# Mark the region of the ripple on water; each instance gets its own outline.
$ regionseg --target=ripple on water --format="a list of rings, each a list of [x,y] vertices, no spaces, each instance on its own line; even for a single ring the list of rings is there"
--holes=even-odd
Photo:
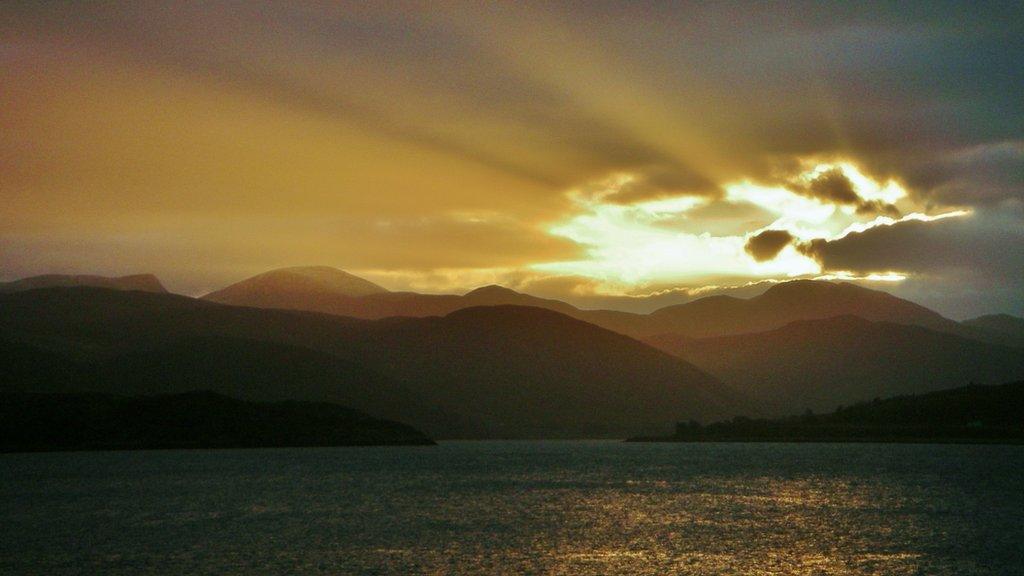
[[[430,448],[381,448],[0,455],[0,574],[542,574],[945,575],[1024,574],[1024,447],[980,446],[816,445],[756,444],[642,445],[603,442],[462,442]]]

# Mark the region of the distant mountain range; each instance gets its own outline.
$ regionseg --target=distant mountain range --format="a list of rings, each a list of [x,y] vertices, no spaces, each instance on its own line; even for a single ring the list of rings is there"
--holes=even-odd
[[[540,298],[495,285],[478,288],[462,295],[391,292],[378,285],[341,270],[324,266],[282,268],[265,272],[203,296],[204,300],[238,306],[310,311],[366,319],[443,316],[468,307],[510,305],[544,308],[636,338],[672,334],[698,338],[749,333],[775,329],[795,321],[849,315],[875,321],[914,325],[994,343],[1024,348],[1024,319],[1003,314],[984,316],[958,323],[918,304],[878,291],[847,283],[807,280],[783,281],[750,298],[716,295],[661,308],[647,315],[611,310],[584,310],[562,301]],[[167,292],[155,276],[147,274],[121,277],[47,275],[0,283],[0,292],[13,292],[37,288],[79,286],[158,292]]]
[[[154,277],[41,277],[10,283],[0,296],[0,351],[10,361],[0,380],[0,389],[34,392],[90,391],[115,394],[150,395],[205,389],[249,401],[326,400],[417,426],[434,437],[614,437],[660,430],[683,418],[705,420],[738,414],[777,415],[807,408],[822,410],[878,396],[929,391],[969,382],[995,383],[1024,378],[1024,319],[1007,316],[984,317],[959,323],[909,301],[847,283],[796,281],[778,284],[748,299],[716,295],[642,314],[605,310],[582,310],[563,302],[535,297],[492,285],[457,296],[393,292],[340,270],[322,267],[276,269],[197,299],[168,294]]]
[[[397,318],[369,321],[313,313],[228,306],[172,295],[75,288],[38,290],[0,296],[0,334],[23,360],[4,387],[17,388],[20,382],[32,382],[33,391],[83,390],[137,394],[207,389],[251,400],[283,398],[332,401],[413,425],[436,437],[622,437],[634,430],[662,430],[681,416],[705,419],[747,410],[738,395],[691,364],[627,337],[548,310],[510,306],[470,308],[439,318]],[[40,382],[54,384],[52,389],[40,389]]]
[[[753,297],[744,299],[720,295],[662,308],[646,315],[609,310],[582,310],[562,301],[539,298],[498,286],[486,286],[461,295],[444,295],[392,292],[339,270],[331,272],[340,281],[311,283],[309,277],[329,274],[329,268],[286,268],[259,275],[203,297],[208,300],[240,306],[314,311],[357,318],[376,319],[398,316],[418,317],[442,316],[460,309],[477,306],[514,305],[549,309],[618,332],[640,338],[670,333],[692,337],[709,337],[771,330],[795,321],[850,315],[870,320],[915,325],[997,343],[1012,344],[1018,338],[1024,341],[1024,325],[1006,331],[994,328],[983,322],[972,325],[958,323],[922,306],[886,293],[847,283],[801,280],[780,283]]]
[[[578,311],[574,306],[558,301],[541,299],[498,286],[488,286],[476,289],[464,295],[443,295],[406,292],[390,292],[374,284],[340,270],[318,267],[296,267],[279,269],[255,276],[204,296],[204,300],[239,306],[313,311],[365,319],[376,319],[399,316],[412,317],[443,316],[461,309],[477,306],[512,305],[530,306],[553,310],[572,316]]]
[[[247,402],[208,392],[190,392],[181,394],[129,397],[90,393],[43,394],[37,393],[0,395],[0,451],[105,450],[179,448],[240,448],[318,446],[416,445],[433,445],[433,440],[409,426],[371,417],[358,411],[327,403],[301,402]]]

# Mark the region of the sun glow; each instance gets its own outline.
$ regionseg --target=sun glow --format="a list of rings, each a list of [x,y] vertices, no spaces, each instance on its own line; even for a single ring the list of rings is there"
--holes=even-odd
[[[610,201],[638,178],[624,172],[567,193],[577,209],[576,215],[548,227],[546,232],[572,241],[584,248],[584,259],[536,264],[534,270],[584,276],[603,282],[606,288],[692,281],[718,277],[740,277],[766,279],[806,276],[825,279],[897,282],[906,279],[904,272],[886,271],[862,275],[846,271],[824,271],[819,263],[797,247],[812,240],[836,240],[847,235],[910,220],[931,221],[969,214],[961,210],[932,215],[920,211],[901,184],[894,180],[876,181],[848,161],[823,163],[807,161],[802,171],[779,183],[769,184],[746,180],[725,184],[719,197],[679,194],[631,203],[621,203]],[[793,240],[772,257],[759,262],[744,250],[749,239],[766,230],[785,231]],[[746,230],[716,234],[698,213],[714,208],[720,215],[754,209],[761,217],[748,220]],[[829,175],[843,187],[836,191],[814,189],[815,183]],[[885,215],[872,212],[884,209]]]
[[[841,281],[854,281],[885,282],[901,282],[907,279],[907,275],[903,273],[890,271],[886,272],[879,272],[863,275],[859,275],[849,271],[837,271],[827,274],[820,275],[813,278],[816,280]]]
[[[733,202],[748,202],[776,215],[776,219],[763,229],[787,230],[796,237],[804,240],[831,235],[835,226],[833,222],[839,211],[836,206],[800,196],[785,188],[762,186],[746,181],[725,186],[726,200]]]

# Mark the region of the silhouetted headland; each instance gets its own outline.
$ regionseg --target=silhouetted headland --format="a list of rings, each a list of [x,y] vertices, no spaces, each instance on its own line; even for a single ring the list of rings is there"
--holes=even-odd
[[[883,400],[879,399],[839,408],[830,414],[817,415],[809,411],[803,415],[771,420],[741,417],[705,425],[693,421],[678,423],[674,434],[662,437],[635,437],[627,440],[637,442],[882,442],[909,443],[975,443],[1024,444],[1024,381],[995,386],[974,385],[920,395],[900,396]]]
[[[246,402],[211,392],[198,391],[181,394],[127,397],[94,393],[17,393],[4,395],[0,402],[0,452],[40,451],[284,447],[327,446],[434,445],[433,440],[414,428],[397,422],[374,418],[356,410],[325,402]]]

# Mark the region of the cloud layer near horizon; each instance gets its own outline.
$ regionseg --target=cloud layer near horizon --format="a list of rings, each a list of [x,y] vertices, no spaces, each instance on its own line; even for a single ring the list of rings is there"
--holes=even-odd
[[[887,286],[955,316],[987,311],[1024,312],[1019,260],[1005,257],[1024,241],[1024,66],[1024,23],[1016,6],[960,3],[786,4],[565,3],[436,3],[332,7],[258,2],[79,4],[9,2],[0,7],[0,279],[47,272],[155,272],[181,292],[198,293],[276,266],[321,262],[362,273],[395,289],[464,290],[485,279],[509,279],[571,299],[844,272],[854,277],[895,271],[907,280]],[[768,229],[785,231],[794,241],[751,251]],[[960,209],[972,216],[931,220]]]

